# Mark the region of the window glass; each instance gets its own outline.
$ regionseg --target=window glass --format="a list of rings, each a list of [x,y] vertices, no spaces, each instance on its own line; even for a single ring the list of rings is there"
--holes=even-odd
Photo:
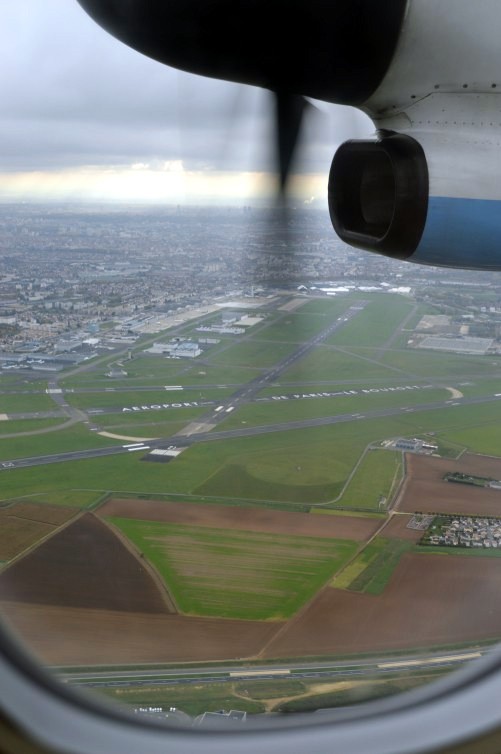
[[[303,144],[291,179],[289,208],[274,206],[272,99],[267,93],[172,71],[131,51],[100,30],[74,2],[28,0],[1,10],[5,75],[0,84],[0,614],[37,658],[66,681],[129,706],[135,712],[193,724],[216,719],[240,724],[247,715],[337,707],[400,692],[434,680],[489,651],[499,634],[501,562],[500,284],[497,275],[423,267],[351,249],[335,238],[327,210],[327,176],[333,153],[342,140],[370,135],[371,122],[353,110],[322,106],[308,111]]]

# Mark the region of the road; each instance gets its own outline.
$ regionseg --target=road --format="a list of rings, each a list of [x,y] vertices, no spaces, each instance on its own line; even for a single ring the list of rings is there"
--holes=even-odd
[[[60,673],[60,677],[66,682],[76,685],[89,687],[152,686],[183,684],[218,683],[252,680],[264,680],[280,678],[309,679],[327,680],[357,676],[393,674],[400,672],[407,673],[432,668],[447,668],[461,665],[481,657],[489,651],[473,649],[460,652],[434,652],[419,656],[411,655],[394,658],[383,657],[329,662],[296,662],[284,664],[248,665],[230,665],[159,669],[89,671],[82,673]]]

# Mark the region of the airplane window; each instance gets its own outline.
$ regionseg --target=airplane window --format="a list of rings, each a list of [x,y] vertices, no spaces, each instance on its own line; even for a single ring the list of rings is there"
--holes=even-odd
[[[474,663],[494,654],[501,631],[501,280],[497,273],[416,265],[349,247],[334,235],[327,205],[327,176],[334,151],[345,139],[369,137],[374,130],[368,118],[350,108],[308,106],[285,205],[275,199],[273,97],[260,90],[179,73],[137,53],[106,34],[75,3],[26,1],[3,10],[2,45],[9,73],[0,84],[0,524],[0,614],[8,629],[63,686],[126,709],[137,717],[197,730],[219,725],[241,730],[249,719],[292,721],[297,713],[353,708],[436,683],[447,689],[451,672],[466,678]],[[398,186],[388,157],[378,152],[346,180],[346,203],[354,186],[353,228],[383,238],[392,224]]]

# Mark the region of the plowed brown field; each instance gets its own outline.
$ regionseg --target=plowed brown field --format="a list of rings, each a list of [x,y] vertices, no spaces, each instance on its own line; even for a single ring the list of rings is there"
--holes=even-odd
[[[75,509],[47,505],[28,503],[17,503],[0,509],[0,560],[9,560],[33,545],[75,515]]]
[[[501,480],[501,459],[469,454],[464,454],[458,461],[407,454],[406,457],[408,478],[398,507],[400,511],[416,512],[462,513],[464,514],[501,516],[501,490],[483,488],[444,481],[443,477],[448,472],[458,471],[464,473]]]
[[[155,583],[146,569],[105,524],[92,514],[87,513],[50,538],[0,574],[0,599],[10,601],[83,608],[131,612],[158,613],[168,613],[165,596]]]
[[[406,528],[412,517],[411,515],[393,515],[382,531],[380,536],[391,538],[397,538],[417,542],[422,538],[424,531],[420,530]]]
[[[501,558],[439,555],[421,555],[408,553],[402,557],[384,593],[378,597],[325,587],[306,610],[290,621],[280,635],[268,645],[264,656],[270,657],[391,650],[501,637],[501,603],[499,596],[501,585]]]
[[[99,509],[99,515],[202,526],[284,534],[329,538],[349,539],[362,541],[370,537],[381,524],[380,520],[368,518],[332,515],[318,516],[309,514],[243,507],[172,502],[152,501],[137,499],[112,499]]]
[[[237,659],[255,655],[283,624],[277,623],[215,619],[189,618],[177,615],[166,615],[147,613],[125,613],[116,611],[83,609],[73,607],[61,608],[55,606],[8,602],[2,604],[2,613],[16,633],[43,662],[54,665],[130,664]]]

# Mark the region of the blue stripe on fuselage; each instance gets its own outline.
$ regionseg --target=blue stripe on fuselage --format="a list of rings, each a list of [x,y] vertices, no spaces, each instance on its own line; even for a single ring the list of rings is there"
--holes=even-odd
[[[437,197],[430,197],[426,225],[418,247],[408,261],[425,264],[473,269],[501,269],[501,200],[492,200]]]

